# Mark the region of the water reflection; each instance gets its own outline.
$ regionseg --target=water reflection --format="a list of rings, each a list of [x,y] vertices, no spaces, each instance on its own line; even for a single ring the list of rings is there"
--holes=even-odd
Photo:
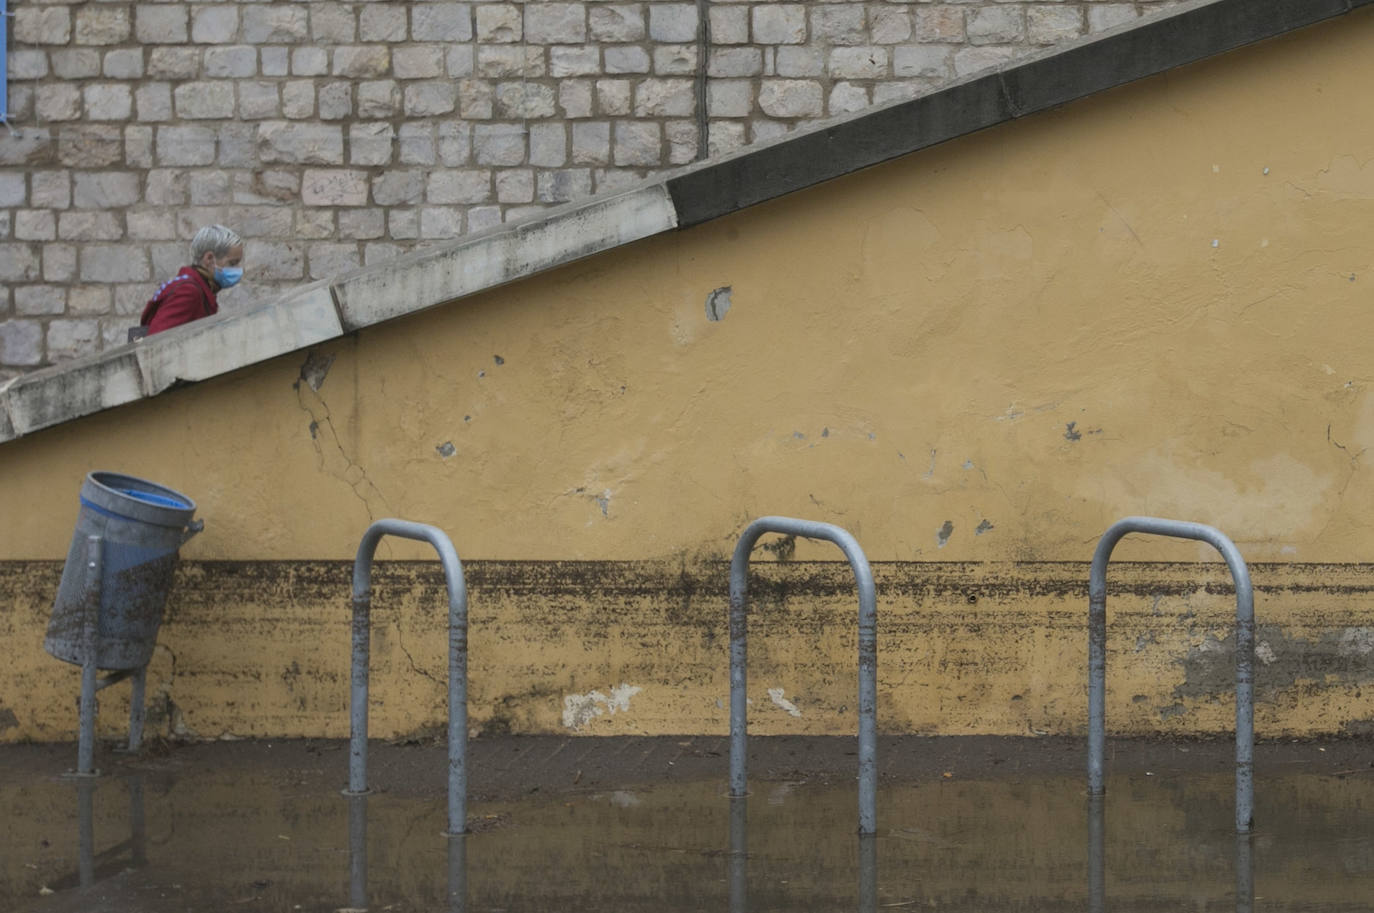
[[[82,779],[73,781],[77,799],[77,870],[54,878],[48,886],[54,891],[75,887],[88,887],[105,878],[129,868],[137,869],[147,865],[146,831],[144,812],[144,791],[142,779],[137,776],[122,781],[129,793],[128,838],[100,852],[96,853],[95,812],[95,799],[97,791],[103,786],[111,787],[115,785],[108,781],[96,779]]]
[[[1105,832],[1105,801],[1102,795],[1089,795],[1088,800],[1088,881],[1089,913],[1106,913],[1105,875],[1106,871]],[[1252,854],[1254,837],[1253,833],[1235,835],[1234,871],[1235,875],[1235,913],[1253,913],[1254,899],[1253,864]]]
[[[747,798],[729,798],[730,819],[729,842],[729,913],[748,913],[748,833]],[[877,913],[877,839],[875,835],[857,835],[859,861],[858,896],[858,913]],[[774,796],[769,804],[780,804]]]
[[[1253,834],[1236,834],[1236,913],[1253,913],[1254,900],[1252,846]]]
[[[747,856],[748,839],[747,830],[747,798],[730,798],[729,867],[729,913],[747,913],[748,902],[747,891],[747,879],[748,875]]]
[[[345,795],[349,808],[348,820],[349,842],[349,910],[359,911],[369,910],[368,879],[368,795]],[[447,842],[447,883],[446,894],[449,913],[467,913],[467,835],[450,836],[444,833],[439,838]]]
[[[355,910],[367,909],[368,903],[367,880],[367,794],[361,795],[348,795],[346,799],[349,807],[349,867],[350,879],[349,907]]]
[[[0,909],[85,913],[100,908],[88,896],[120,895],[128,902],[107,909],[181,913],[188,909],[278,910],[403,909],[434,911],[558,910],[562,913],[684,913],[706,909],[748,913],[805,910],[939,909],[945,913],[1154,913],[1166,909],[1254,912],[1257,888],[1263,913],[1366,913],[1374,892],[1374,776],[1291,776],[1263,779],[1258,796],[1264,831],[1239,840],[1225,823],[1233,786],[1228,776],[1113,777],[1105,797],[1085,807],[1081,776],[1013,777],[885,786],[878,838],[861,840],[852,829],[853,784],[834,786],[798,780],[769,786],[748,800],[727,800],[720,781],[557,793],[472,806],[473,835],[446,840],[443,796],[392,791],[341,801],[330,765],[307,760],[250,772],[193,770],[73,784],[48,778],[0,782]]]

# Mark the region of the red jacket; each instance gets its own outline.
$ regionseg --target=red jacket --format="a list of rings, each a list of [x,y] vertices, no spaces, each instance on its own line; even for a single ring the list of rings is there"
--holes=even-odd
[[[163,284],[146,305],[141,318],[141,325],[147,327],[150,335],[217,313],[216,292],[210,283],[192,265],[181,268],[177,276]]]

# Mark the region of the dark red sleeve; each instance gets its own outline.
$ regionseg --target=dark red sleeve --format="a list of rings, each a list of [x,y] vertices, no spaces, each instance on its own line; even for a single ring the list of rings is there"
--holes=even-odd
[[[147,324],[149,335],[157,333],[206,316],[205,296],[193,280],[183,280],[172,283],[164,290],[161,301]]]

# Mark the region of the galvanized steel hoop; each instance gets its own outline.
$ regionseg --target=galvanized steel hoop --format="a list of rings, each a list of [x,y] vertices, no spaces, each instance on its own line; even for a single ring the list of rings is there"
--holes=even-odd
[[[731,561],[729,622],[730,632],[730,797],[734,799],[746,796],[747,674],[747,590],[749,559],[754,545],[763,534],[771,532],[833,542],[843,551],[854,572],[859,592],[859,775],[859,834],[865,836],[875,834],[876,773],[876,605],[874,585],[868,560],[850,532],[832,524],[775,516],[766,516],[751,522],[738,541]]]
[[[1113,549],[1124,536],[1135,532],[1202,541],[1212,545],[1224,558],[1235,584],[1237,605],[1236,620],[1236,810],[1236,831],[1241,834],[1249,833],[1253,826],[1253,684],[1255,628],[1252,587],[1247,566],[1238,549],[1228,537],[1213,527],[1192,522],[1133,516],[1118,521],[1103,534],[1095,550],[1090,573],[1089,644],[1089,722],[1088,775],[1090,796],[1104,795],[1106,618],[1106,571]]]
[[[449,597],[448,776],[448,836],[460,836],[466,832],[467,655],[467,594],[460,560],[449,538],[437,527],[396,519],[381,519],[369,526],[358,547],[353,573],[350,726],[350,778],[346,796],[364,795],[368,792],[366,780],[370,635],[371,568],[376,548],[381,538],[390,535],[429,543],[437,552],[444,570]]]

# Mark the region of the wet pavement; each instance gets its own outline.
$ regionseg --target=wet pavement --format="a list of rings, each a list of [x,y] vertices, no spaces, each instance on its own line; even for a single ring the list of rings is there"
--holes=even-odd
[[[751,795],[741,803],[724,797],[729,750],[725,738],[509,738],[474,740],[468,837],[445,839],[444,748],[430,744],[373,746],[369,797],[346,799],[347,749],[342,741],[234,742],[151,747],[135,759],[101,752],[102,778],[76,782],[56,776],[75,762],[75,745],[0,746],[0,910],[99,913],[198,911],[647,911],[979,911],[1368,911],[1374,905],[1374,741],[1260,743],[1256,749],[1256,833],[1243,840],[1233,834],[1232,746],[1225,742],[1112,742],[1108,758],[1108,793],[1096,818],[1084,790],[1084,743],[1070,739],[881,739],[877,838],[858,838],[854,739],[758,738],[751,740]]]

